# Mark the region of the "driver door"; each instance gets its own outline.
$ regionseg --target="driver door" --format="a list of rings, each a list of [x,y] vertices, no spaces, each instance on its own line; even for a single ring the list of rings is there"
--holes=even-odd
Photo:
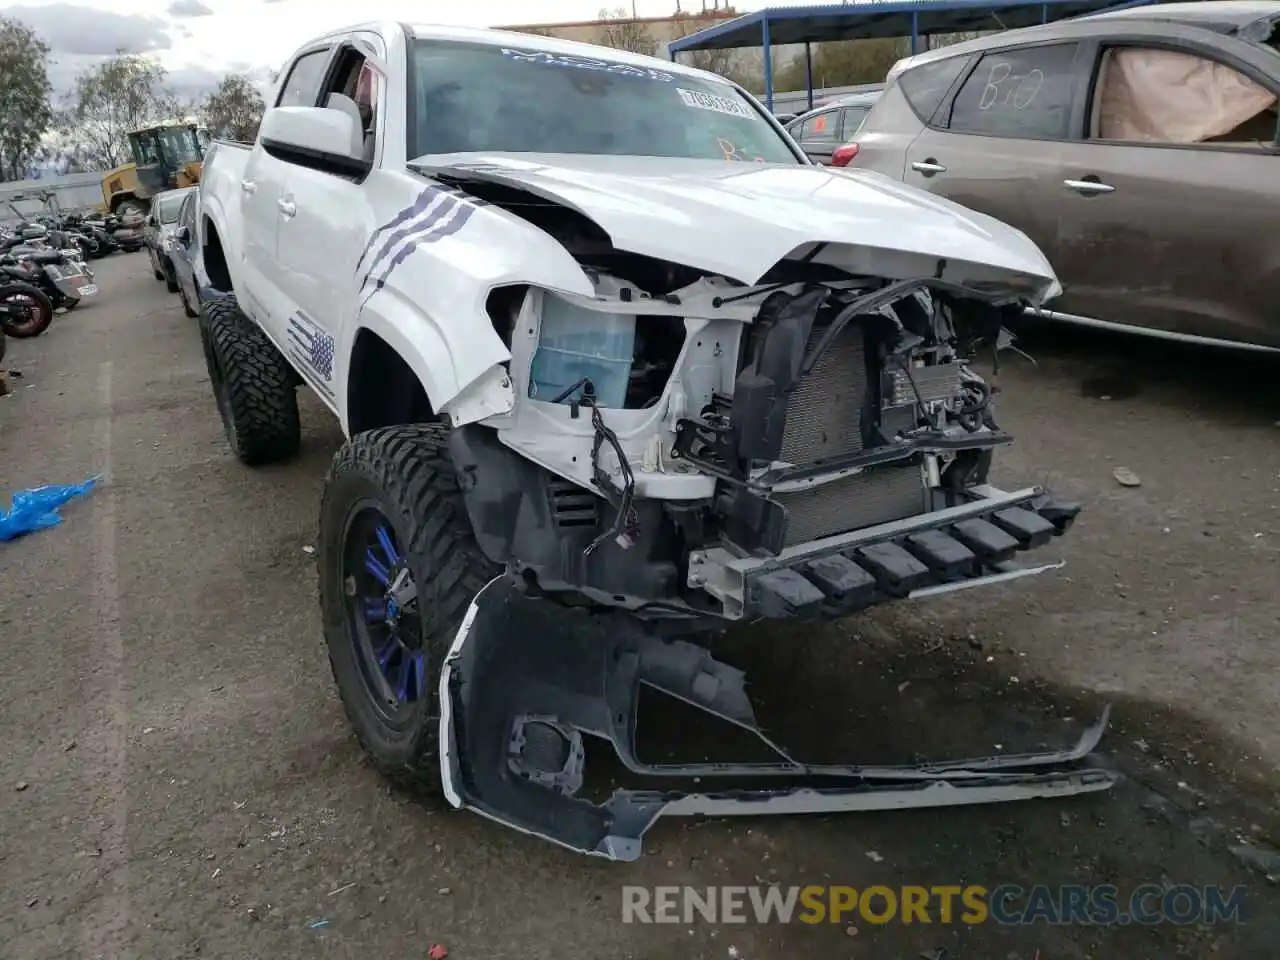
[[[278,248],[279,273],[289,305],[285,346],[292,361],[320,396],[332,406],[345,389],[346,371],[333,361],[343,354],[336,341],[342,332],[342,318],[356,315],[361,290],[353,272],[371,229],[361,220],[369,214],[363,177],[293,163],[284,164],[286,173]],[[386,111],[385,81],[349,40],[339,40],[318,100],[321,107],[357,111],[365,130],[365,158],[372,170],[380,151]],[[384,55],[382,38],[363,32],[355,36],[373,46],[379,57]]]
[[[278,261],[278,237],[284,218],[284,191],[290,165],[267,153],[259,139],[252,148],[240,182],[240,220],[243,232],[241,261],[238,265],[244,284],[241,307],[267,332],[283,351],[287,341],[288,318],[292,312],[289,298],[283,286],[288,266]],[[303,52],[292,64],[275,106],[314,106],[330,57],[330,46]]]

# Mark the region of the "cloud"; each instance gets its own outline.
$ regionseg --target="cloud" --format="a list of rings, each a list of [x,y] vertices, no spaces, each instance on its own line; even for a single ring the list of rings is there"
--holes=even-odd
[[[174,0],[168,8],[169,14],[178,17],[198,17],[209,16],[213,14],[213,10],[198,0]]]
[[[49,44],[53,58],[59,60],[66,56],[110,56],[120,48],[132,53],[142,53],[169,49],[172,45],[165,20],[156,17],[117,13],[106,10],[66,3],[55,3],[41,6],[14,6],[4,10],[5,15],[19,20],[30,26]]]

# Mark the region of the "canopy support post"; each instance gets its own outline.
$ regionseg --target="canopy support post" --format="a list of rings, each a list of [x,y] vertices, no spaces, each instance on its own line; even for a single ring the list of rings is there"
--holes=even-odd
[[[806,41],[804,45],[805,53],[806,82],[807,92],[807,109],[811,111],[814,107],[814,93],[812,69],[812,54],[810,42]]]

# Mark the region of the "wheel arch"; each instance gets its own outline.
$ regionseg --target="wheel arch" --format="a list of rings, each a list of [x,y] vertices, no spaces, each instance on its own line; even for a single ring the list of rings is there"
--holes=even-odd
[[[346,426],[348,435],[353,436],[376,428],[428,422],[436,419],[436,408],[432,401],[422,364],[415,364],[405,358],[403,343],[394,346],[381,332],[363,325],[357,330],[352,347],[347,379]]]
[[[234,289],[221,234],[213,216],[207,211],[202,215],[201,246],[200,255],[205,275],[212,287],[222,292],[231,293]]]

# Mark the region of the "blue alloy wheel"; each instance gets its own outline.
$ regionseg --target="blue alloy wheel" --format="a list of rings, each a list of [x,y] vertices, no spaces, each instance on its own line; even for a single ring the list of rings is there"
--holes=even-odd
[[[343,537],[341,580],[346,598],[347,624],[366,694],[385,723],[400,730],[411,723],[419,702],[429,698],[429,675],[422,635],[422,625],[414,577],[398,544],[392,525],[375,501],[362,500],[350,509]]]

